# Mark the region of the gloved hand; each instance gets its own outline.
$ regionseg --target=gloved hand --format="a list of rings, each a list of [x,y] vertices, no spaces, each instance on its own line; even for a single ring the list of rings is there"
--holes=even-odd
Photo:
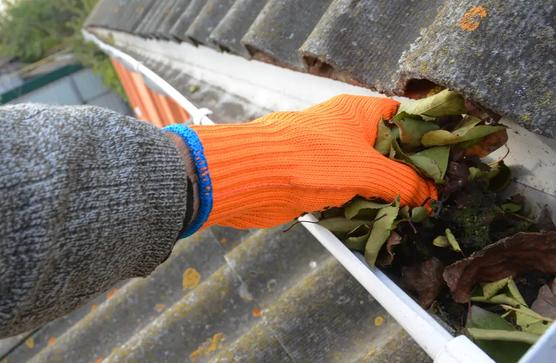
[[[376,151],[373,146],[377,135],[378,123],[382,118],[389,119],[395,114],[399,103],[391,99],[359,96],[342,95],[300,112],[275,112],[249,123],[191,127],[197,134],[204,148],[212,185],[213,207],[205,226],[218,225],[239,228],[264,228],[283,224],[304,213],[342,205],[354,197],[379,198],[389,201],[400,195],[402,205],[420,206],[430,198],[437,199],[437,194],[434,183],[423,179],[410,167],[387,158]]]

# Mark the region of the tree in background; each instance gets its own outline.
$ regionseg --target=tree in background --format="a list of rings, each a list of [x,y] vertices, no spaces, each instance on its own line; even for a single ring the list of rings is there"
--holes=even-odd
[[[116,74],[108,57],[92,44],[84,42],[81,33],[81,29],[87,17],[99,0],[7,0],[5,5],[5,9],[0,15],[0,55],[19,59],[24,62],[36,62],[51,54],[64,50],[71,50],[79,62],[84,66],[90,68],[103,79],[104,83],[119,94],[125,99],[125,94]]]

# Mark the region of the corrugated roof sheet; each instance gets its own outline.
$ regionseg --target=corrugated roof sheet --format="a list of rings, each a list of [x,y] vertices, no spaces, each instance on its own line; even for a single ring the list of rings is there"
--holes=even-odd
[[[408,1],[404,0],[377,1],[373,0],[245,0],[207,1],[203,0],[169,1],[138,1],[103,0],[88,21],[88,26],[98,26],[150,37],[175,38],[215,47],[247,57],[254,56],[260,60],[365,86],[389,94],[402,95],[437,84],[454,89],[496,112],[516,121],[532,131],[551,137],[556,137],[556,110],[555,83],[554,2],[546,1],[525,2],[518,0],[505,1],[445,0]],[[164,23],[167,17],[158,15],[162,8],[169,10],[173,19],[178,18],[173,27],[156,26],[156,22]]]

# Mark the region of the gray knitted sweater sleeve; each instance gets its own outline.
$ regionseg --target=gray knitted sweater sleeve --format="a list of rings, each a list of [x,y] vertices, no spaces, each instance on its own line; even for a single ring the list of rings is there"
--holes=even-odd
[[[158,129],[146,123],[97,107],[58,107],[35,105],[0,106],[0,337],[14,335],[39,326],[72,310],[122,279],[148,275],[168,257],[182,228],[187,200],[187,179],[183,162],[174,143]]]

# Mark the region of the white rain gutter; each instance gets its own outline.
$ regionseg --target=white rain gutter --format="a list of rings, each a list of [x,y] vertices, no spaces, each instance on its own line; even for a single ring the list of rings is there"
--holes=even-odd
[[[364,260],[363,256],[353,253],[327,229],[317,224],[314,216],[308,214],[298,219],[302,224],[351,274],[383,307],[409,334],[436,363],[491,363],[495,362],[476,345],[464,335],[454,337],[390,279],[378,269],[369,267]],[[105,43],[89,32],[82,30],[85,39],[93,42],[101,49],[109,55],[125,64],[128,69],[141,74],[172,98],[192,116],[192,122],[196,124],[214,124],[207,116],[211,113],[208,109],[198,108],[189,101],[178,91],[162,78],[133,58],[112,46]],[[556,353],[556,324],[555,323],[521,359],[519,363],[527,363],[548,362]],[[227,58],[220,62],[234,62],[233,58]],[[201,48],[200,52],[213,52],[212,50]],[[203,59],[204,63],[211,61],[208,59]],[[527,144],[523,147],[528,148],[531,144]],[[222,58],[228,57],[222,54]]]
[[[82,33],[85,40],[92,42],[100,48],[101,50],[120,62],[125,65],[128,70],[138,73],[159,87],[166,95],[170,97],[183,108],[188,112],[195,124],[211,124],[212,122],[207,116],[213,112],[205,108],[198,108],[188,100],[178,91],[166,81],[151,70],[127,54],[114,47],[103,42],[99,38],[83,29]]]

